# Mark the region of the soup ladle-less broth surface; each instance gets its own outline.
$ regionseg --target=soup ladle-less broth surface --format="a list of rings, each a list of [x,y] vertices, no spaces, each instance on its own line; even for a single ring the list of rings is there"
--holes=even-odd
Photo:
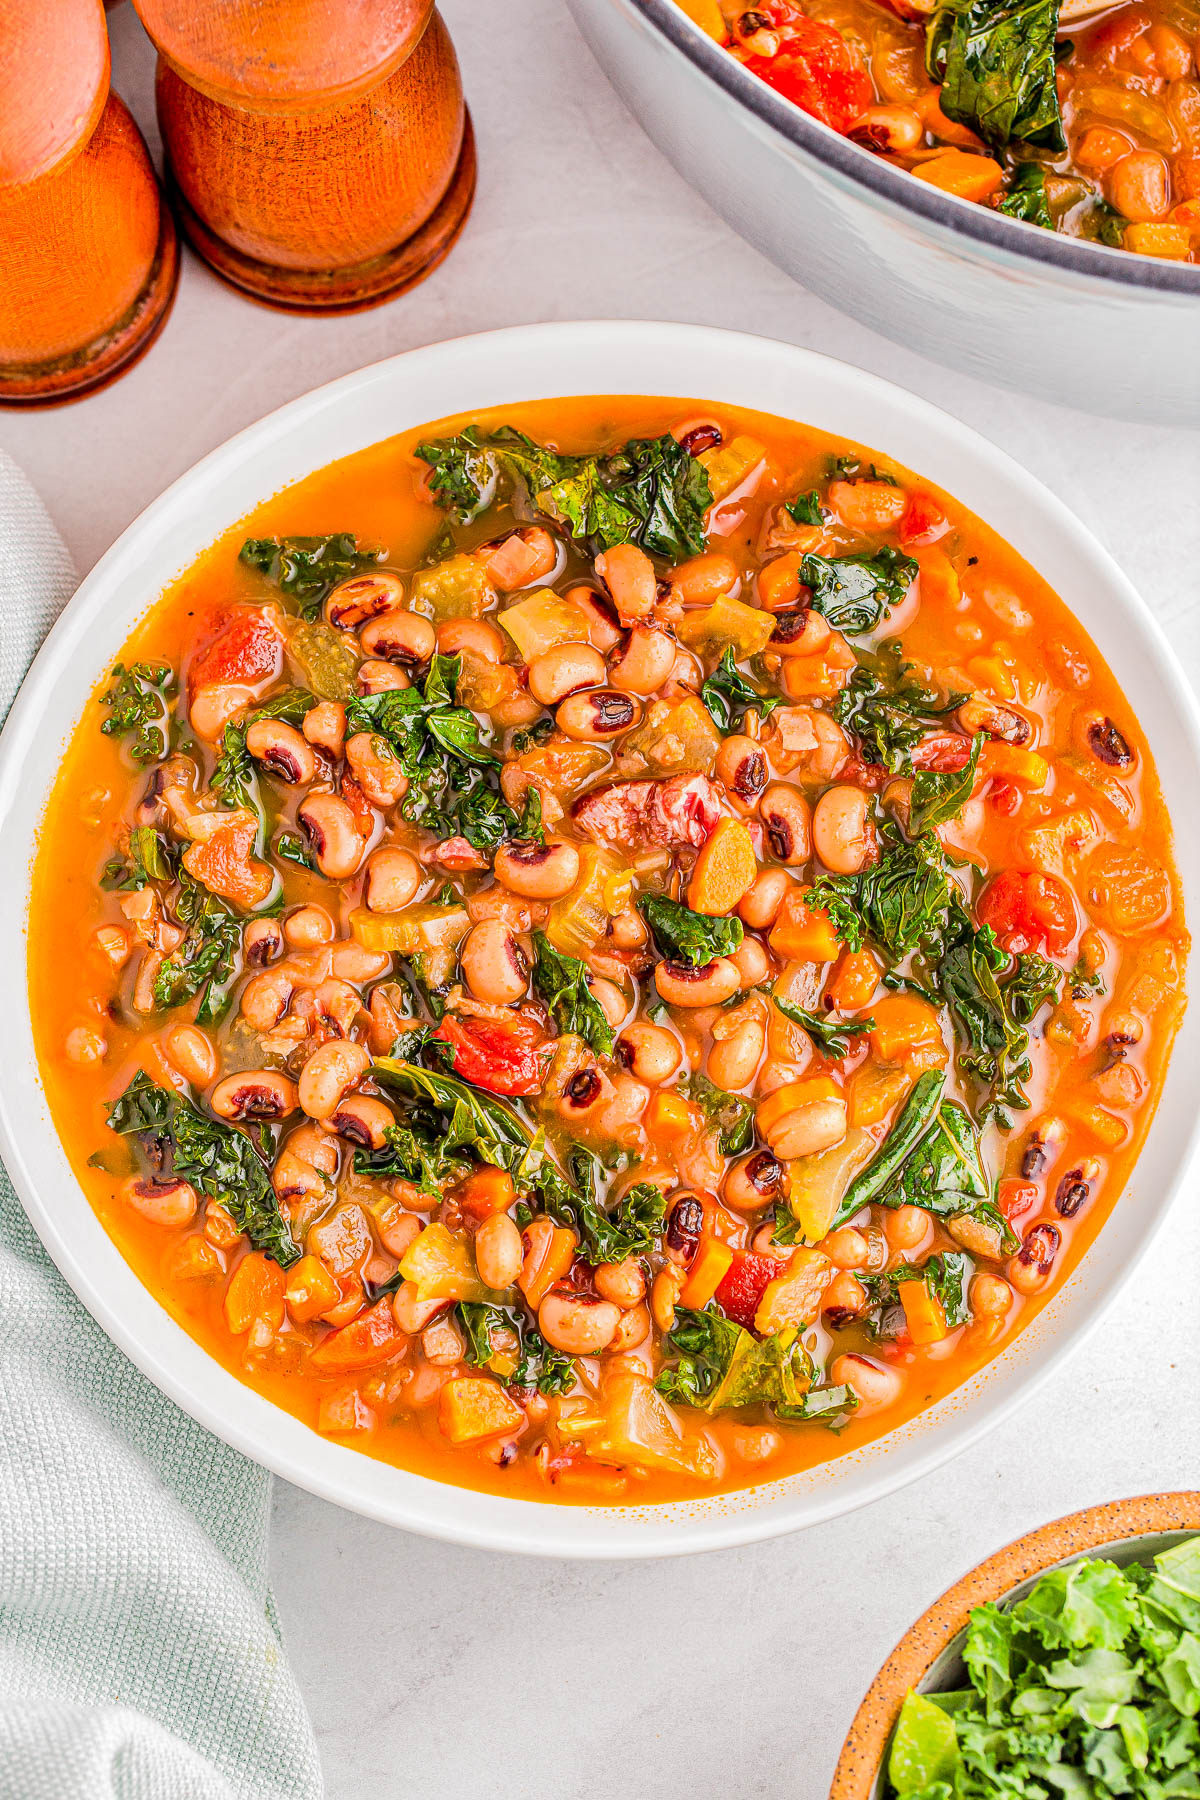
[[[994,1356],[1068,1275],[1123,1186],[1151,1114],[1183,1003],[1185,937],[1166,818],[1140,729],[1086,634],[1039,578],[976,518],[880,454],[771,417],[688,401],[595,399],[538,403],[425,428],[318,471],[229,531],[154,606],[80,723],[47,812],[30,916],[30,994],[46,1091],[71,1162],[106,1227],[150,1290],[227,1368],[322,1433],[436,1478],[532,1499],[633,1504],[742,1487],[834,1458],[918,1413]]]

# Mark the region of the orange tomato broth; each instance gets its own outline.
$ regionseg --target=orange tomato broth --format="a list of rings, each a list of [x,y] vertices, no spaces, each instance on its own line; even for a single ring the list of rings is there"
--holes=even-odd
[[[398,567],[417,561],[442,524],[411,449],[425,437],[507,422],[564,450],[585,451],[664,431],[697,413],[769,446],[768,468],[749,502],[725,511],[732,529],[718,544],[741,561],[753,558],[765,512],[821,480],[831,457],[860,453],[907,486],[935,496],[952,523],[953,565],[939,544],[915,550],[922,567],[919,611],[904,603],[901,634],[907,656],[1009,694],[1037,724],[1041,750],[1055,756],[1052,798],[1020,791],[1014,817],[987,806],[981,845],[1000,864],[1012,860],[1014,836],[1040,817],[1086,806],[1102,833],[1150,859],[1170,883],[1170,918],[1119,937],[1106,924],[1108,997],[1056,1011],[1066,1046],[1053,1051],[1035,1030],[1032,1105],[1002,1145],[1004,1175],[1018,1175],[1028,1122],[1037,1119],[1061,1064],[1068,1071],[1052,1100],[1060,1117],[1090,1102],[1086,1083],[1101,1061],[1096,1045],[1109,1015],[1134,1006],[1148,1027],[1127,1055],[1145,1088],[1119,1144],[1104,1145],[1072,1115],[1062,1150],[1017,1230],[1053,1213],[1054,1183],[1073,1160],[1096,1155],[1107,1173],[1091,1203],[1062,1228],[1064,1243],[1046,1287],[1014,1299],[1005,1321],[979,1319],[923,1350],[902,1341],[879,1350],[852,1324],[836,1337],[819,1324],[805,1334],[826,1355],[862,1347],[907,1372],[900,1400],[852,1418],[838,1434],[817,1423],[781,1427],[769,1461],[738,1453],[738,1417],[717,1417],[703,1425],[723,1459],[718,1479],[709,1481],[590,1465],[549,1481],[522,1455],[502,1470],[483,1447],[451,1447],[439,1433],[434,1408],[406,1415],[396,1394],[381,1397],[381,1381],[329,1382],[276,1367],[228,1328],[222,1308],[224,1281],[182,1279],[186,1247],[202,1224],[180,1230],[149,1223],[118,1198],[119,1179],[88,1162],[119,1143],[104,1126],[104,1111],[141,1065],[163,1084],[173,1078],[161,1050],[161,1021],[130,1028],[112,1004],[121,980],[95,951],[93,933],[102,921],[120,921],[119,895],[100,892],[96,879],[131,800],[145,784],[116,740],[100,734],[102,679],[70,743],[47,808],[33,879],[28,956],[35,1039],[50,1109],[72,1167],[104,1227],[148,1290],[225,1369],[313,1428],[332,1392],[349,1408],[324,1420],[359,1427],[329,1434],[377,1458],[439,1480],[513,1497],[585,1504],[643,1504],[729,1491],[817,1466],[874,1441],[953,1391],[1008,1344],[1081,1260],[1128,1179],[1153,1111],[1180,1016],[1186,940],[1168,822],[1143,734],[1087,634],[1040,577],[991,530],[952,499],[873,452],[802,425],[725,406],[647,398],[590,398],[527,403],[402,434],[318,470],[233,524],[156,602],[132,634],[122,658],[159,658],[180,668],[194,624],[214,601],[261,600],[275,590],[236,558],[246,536],[353,531],[361,543],[386,545]],[[1069,742],[1070,717],[1082,702],[1110,714],[1138,758],[1135,773],[1121,782],[1131,814],[1126,824],[1102,794],[1111,772],[1074,769],[1055,755],[1076,755]],[[107,1047],[102,1061],[74,1063],[65,1046],[80,1028],[101,1034]],[[330,889],[299,870],[285,870],[289,901]],[[975,599],[959,595],[956,567]],[[64,970],[63,947],[72,946],[72,969]],[[986,589],[1006,619],[982,600]],[[1113,866],[1110,899],[1122,877]],[[1074,1049],[1077,1028],[1088,1048]]]

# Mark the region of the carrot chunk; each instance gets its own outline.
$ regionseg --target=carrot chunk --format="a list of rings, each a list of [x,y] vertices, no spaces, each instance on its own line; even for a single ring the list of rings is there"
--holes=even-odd
[[[1000,188],[1004,178],[1002,167],[991,158],[949,148],[911,170],[916,178],[947,193],[976,202],[984,200]]]
[[[733,1250],[726,1244],[715,1238],[702,1238],[679,1296],[679,1304],[687,1308],[702,1309],[713,1296],[733,1262]]]
[[[263,1319],[276,1331],[283,1323],[285,1274],[277,1264],[255,1250],[244,1256],[233,1271],[225,1294],[224,1313],[230,1331],[237,1334],[246,1333],[257,1320]]]
[[[357,1372],[387,1360],[399,1350],[405,1341],[405,1335],[397,1324],[389,1300],[381,1299],[367,1311],[326,1338],[310,1355],[309,1364],[314,1371],[324,1375],[339,1375]]]
[[[719,918],[732,912],[754,883],[758,869],[752,838],[745,825],[733,819],[722,819],[701,849],[694,866],[687,894],[687,902],[692,911]]]
[[[789,961],[834,962],[840,954],[842,945],[830,918],[823,910],[809,908],[806,901],[807,889],[795,887],[788,890],[768,940],[771,950],[777,955]]]

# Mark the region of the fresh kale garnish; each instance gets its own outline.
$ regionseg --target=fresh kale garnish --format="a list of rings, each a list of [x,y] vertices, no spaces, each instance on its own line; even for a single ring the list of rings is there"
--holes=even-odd
[[[1058,98],[1056,47],[1059,0],[942,0],[926,28],[926,59],[929,75],[941,84],[940,105],[947,116],[977,132],[989,145],[1002,148],[1016,140],[1059,152],[1067,148]]]
[[[851,481],[865,479],[895,487],[899,485],[894,475],[886,471],[880,470],[874,463],[864,464],[860,457],[853,455],[844,455],[828,459],[828,478]]]
[[[712,497],[705,467],[668,434],[655,439],[633,440],[611,455],[569,455],[551,451],[510,426],[483,436],[472,426],[455,438],[427,441],[417,446],[416,454],[431,467],[430,487],[441,503],[466,523],[515,490],[532,508],[556,522],[583,546],[602,550],[627,541],[674,562],[701,552],[705,544],[704,516]]]
[[[181,945],[161,963],[152,984],[155,1007],[165,1011],[201,995],[196,1021],[204,1025],[218,1020],[228,1006],[228,988],[236,973],[242,940],[242,924],[231,909],[182,870],[180,890],[173,903],[175,918],[187,928]]]
[[[772,995],[773,1004],[788,1019],[801,1026],[824,1056],[836,1060],[843,1058],[854,1048],[854,1039],[872,1030],[875,1024],[874,1019],[838,1020],[815,1014],[777,995]]]
[[[127,666],[119,662],[111,670],[112,685],[100,698],[101,704],[111,710],[100,726],[102,734],[130,739],[127,748],[134,761],[145,765],[166,757],[170,745],[167,695],[173,690],[174,678],[170,664],[140,661]]]
[[[311,849],[306,840],[297,833],[284,830],[275,838],[274,849],[276,855],[284,860],[310,871],[316,870],[316,861]]]
[[[571,1034],[580,1037],[598,1054],[611,1055],[614,1044],[614,1033],[600,1005],[591,992],[587,967],[583,961],[558,951],[540,930],[533,934],[535,956],[533,984],[546,1002],[553,1023],[560,1035]]]
[[[908,829],[912,835],[917,836],[957,817],[971,796],[984,739],[981,733],[972,738],[968,759],[961,769],[953,771],[920,770],[914,777],[910,800]]]
[[[980,1604],[971,1611],[962,1648],[963,1684],[952,1692],[907,1693],[891,1745],[886,1793],[922,1800],[983,1800],[984,1796],[1138,1797],[1161,1800],[1200,1791],[1200,1537],[1190,1536],[1160,1552],[1149,1562],[1118,1563],[1090,1556],[1049,1569],[1016,1602]]]
[[[710,1123],[719,1127],[718,1147],[723,1155],[739,1155],[749,1148],[754,1138],[754,1105],[743,1097],[723,1091],[702,1074],[695,1073],[687,1080],[686,1089],[688,1097],[702,1109]]]
[[[811,553],[800,558],[799,580],[811,590],[811,608],[823,614],[834,629],[856,635],[871,631],[902,602],[919,570],[916,560],[886,545],[872,554],[831,559]]]
[[[742,943],[744,934],[742,923],[737,917],[713,917],[695,912],[681,902],[654,895],[643,895],[636,903],[656,941],[660,953],[669,961],[701,967],[721,956],[730,955]]]
[[[101,875],[101,886],[110,891],[142,890],[150,881],[168,882],[174,878],[174,853],[171,843],[151,826],[136,826],[130,830],[126,855],[112,858],[105,865]]]
[[[1092,969],[1081,955],[1066,977],[1066,987],[1074,998],[1083,998],[1090,994],[1103,996],[1108,992],[1103,976],[1097,969]]]
[[[937,722],[969,697],[964,692],[949,693],[943,701],[935,691],[910,678],[913,665],[904,662],[899,640],[885,640],[875,652],[856,651],[857,666],[832,706],[833,718],[856,736],[864,762],[883,765],[891,774],[911,773],[911,751]]]
[[[545,834],[543,824],[543,812],[540,791],[534,786],[530,786],[525,795],[516,835],[521,841],[545,845]]]
[[[718,727],[726,733],[740,728],[746,712],[756,708],[763,720],[785,703],[782,696],[764,696],[742,676],[735,663],[733,647],[727,646],[716,668],[702,683],[700,697]]]
[[[254,763],[246,747],[247,730],[252,723],[264,719],[279,720],[298,728],[308,711],[316,704],[315,696],[306,689],[289,688],[259,704],[241,723],[229,723],[224,728],[210,786],[222,799],[226,807],[233,809],[247,808],[261,812],[257,797]]]
[[[378,566],[386,554],[384,550],[360,548],[354,533],[337,533],[322,537],[287,537],[245,540],[238,558],[272,580],[285,596],[297,602],[298,610],[306,617],[314,616],[331,588],[339,581]]]
[[[255,1137],[200,1111],[186,1096],[157,1085],[143,1070],[138,1072],[107,1114],[108,1127],[122,1135],[137,1136],[156,1175],[168,1170],[226,1208],[238,1229],[245,1233],[254,1247],[286,1269],[302,1254],[280,1209],[269,1175],[274,1156],[272,1136],[264,1125]]]
[[[546,743],[556,730],[555,719],[547,714],[527,729],[516,732],[512,740],[511,750],[514,757],[518,757]]]
[[[1048,201],[1045,170],[1037,163],[1026,163],[1021,166],[1011,180],[1008,193],[995,209],[1007,216],[1025,221],[1046,229],[1053,229],[1053,221]]]
[[[666,1199],[661,1189],[650,1183],[636,1183],[612,1213],[607,1212],[596,1194],[597,1161],[578,1151],[571,1158],[573,1183],[566,1183],[553,1171],[541,1170],[534,1178],[534,1186],[548,1215],[578,1233],[581,1253],[590,1263],[617,1262],[651,1253],[661,1235],[666,1215]]]
[[[893,964],[919,948],[936,956],[948,942],[957,941],[969,924],[962,892],[950,875],[943,851],[932,831],[909,843],[887,836],[879,859],[856,874],[824,876],[814,884],[807,897],[809,906],[827,911],[839,936],[855,951],[867,940],[877,945]]]
[[[456,1159],[442,1140],[440,1124],[419,1112],[410,1112],[405,1125],[385,1127],[383,1144],[379,1149],[355,1151],[354,1172],[381,1180],[398,1177],[407,1180],[435,1199],[439,1199],[448,1180],[465,1168],[462,1159]]]

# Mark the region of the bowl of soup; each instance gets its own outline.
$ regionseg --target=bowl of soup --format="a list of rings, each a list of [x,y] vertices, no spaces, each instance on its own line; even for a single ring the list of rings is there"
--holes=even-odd
[[[730,224],[805,286],[882,333],[986,380],[1112,416],[1184,424],[1195,422],[1200,393],[1194,338],[1200,287],[1196,194],[1200,189],[1200,14],[1190,0],[1153,0],[1104,8],[1045,0],[1020,8],[862,0],[775,0],[751,9],[718,0],[571,0],[579,28],[626,103],[662,152]]]
[[[913,396],[808,352],[697,327],[592,324],[499,332],[398,357],[297,401],[211,455],[142,516],[89,577],[42,649],[4,733],[0,773],[12,880],[6,1086],[0,1104],[5,1161],[46,1244],[82,1298],[137,1364],[202,1422],[293,1481],[389,1522],[474,1543],[555,1554],[662,1554],[749,1540],[844,1511],[933,1466],[1018,1402],[1100,1313],[1161,1221],[1196,1134],[1186,1091],[1187,905],[1198,851],[1171,828],[1198,776],[1194,705],[1150,617],[1113,564],[1051,495],[983,441]]]

